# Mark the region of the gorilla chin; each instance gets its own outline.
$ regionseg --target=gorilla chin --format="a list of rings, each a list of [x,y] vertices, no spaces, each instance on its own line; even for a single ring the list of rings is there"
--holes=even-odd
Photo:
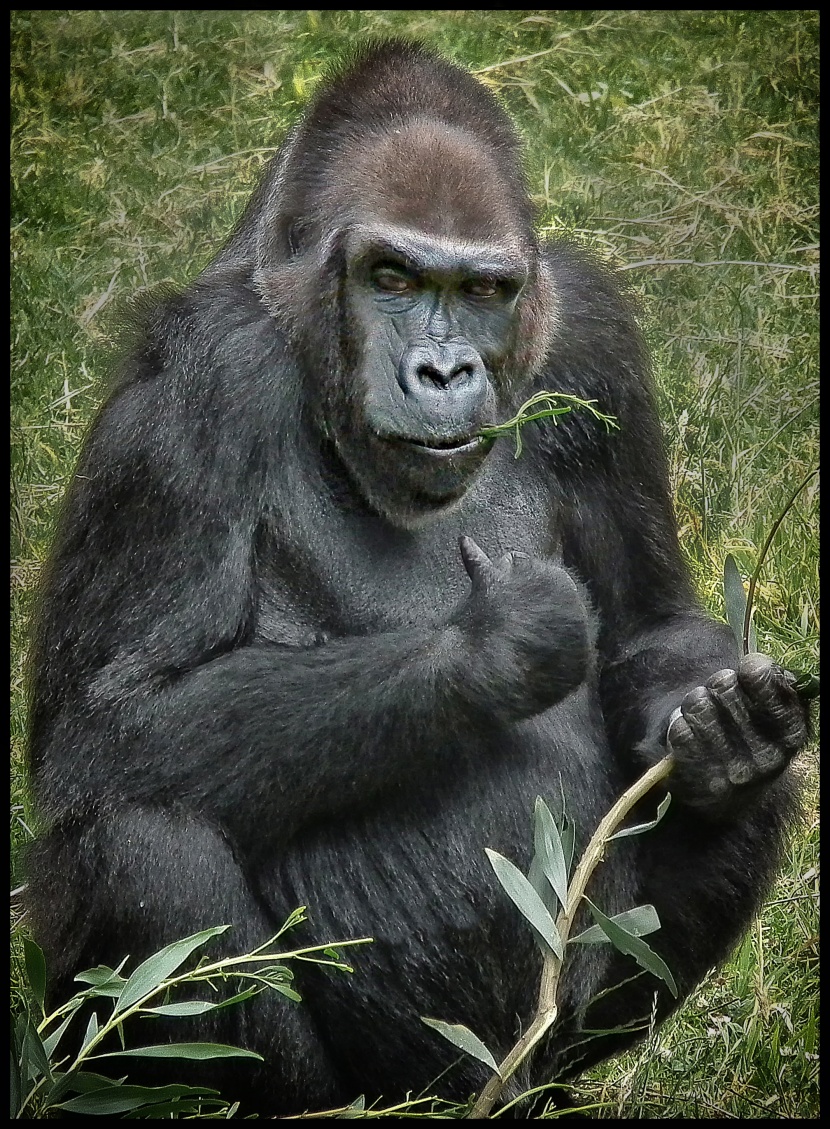
[[[364,447],[363,458],[348,458],[348,464],[357,480],[364,498],[395,526],[412,528],[458,503],[469,489],[493,446],[493,441],[480,436],[436,437],[415,437],[390,435],[372,435],[371,440],[371,459],[366,461]]]

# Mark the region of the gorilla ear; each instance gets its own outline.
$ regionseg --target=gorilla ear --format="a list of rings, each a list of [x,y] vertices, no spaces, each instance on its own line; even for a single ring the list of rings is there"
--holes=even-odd
[[[260,265],[268,266],[286,263],[297,256],[303,248],[304,240],[302,221],[294,217],[278,215],[269,218],[270,232],[260,244]]]
[[[292,258],[299,254],[303,248],[304,240],[304,234],[302,221],[298,219],[286,219],[284,222],[284,235],[288,258]]]
[[[516,344],[513,361],[517,373],[523,377],[537,373],[542,366],[558,330],[560,321],[558,310],[559,299],[551,272],[542,252],[537,259],[536,277],[519,307],[516,330]]]
[[[280,222],[273,238],[284,250],[280,257],[258,265],[254,273],[255,286],[269,311],[295,346],[307,356],[321,348],[335,348],[339,338],[340,304],[338,294],[340,281],[345,270],[344,232],[334,230],[315,247],[312,242],[316,237],[313,230],[301,220]],[[327,364],[335,364],[334,358],[328,358]]]

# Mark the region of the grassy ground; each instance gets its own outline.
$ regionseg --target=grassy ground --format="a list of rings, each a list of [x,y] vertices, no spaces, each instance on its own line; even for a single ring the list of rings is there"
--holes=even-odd
[[[715,613],[723,614],[720,575],[728,551],[749,574],[766,535],[793,490],[818,461],[817,13],[813,11],[601,11],[597,12],[343,11],[307,12],[17,11],[12,18],[13,189],[12,210],[12,599],[13,886],[20,882],[16,859],[28,832],[20,765],[24,711],[22,677],[26,624],[56,505],[96,403],[119,308],[138,288],[189,280],[223,240],[270,156],[331,58],[370,35],[415,34],[475,71],[502,96],[527,141],[529,175],[544,228],[575,231],[622,265],[646,299],[684,547],[702,595]],[[640,1055],[620,1060],[579,1087],[600,1117],[817,1117],[817,811],[814,748],[802,759],[809,786],[806,816],[773,899],[730,967],[713,977]],[[756,621],[760,647],[795,669],[818,669],[818,478],[813,479],[781,526],[761,578]]]

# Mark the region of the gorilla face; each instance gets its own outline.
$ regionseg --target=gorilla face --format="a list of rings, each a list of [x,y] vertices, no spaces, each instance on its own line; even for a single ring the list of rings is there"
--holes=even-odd
[[[507,414],[542,363],[555,321],[554,307],[517,169],[505,169],[510,155],[477,133],[428,114],[396,119],[383,115],[357,146],[353,133],[325,130],[326,144],[307,149],[301,133],[288,145],[277,208],[263,226],[257,282],[266,305],[288,335],[306,372],[323,431],[331,438],[351,479],[370,506],[400,527],[416,526],[461,499],[491,447],[476,432]]]
[[[481,428],[494,422],[503,410],[510,383],[504,368],[515,338],[517,308],[530,274],[526,260],[514,247],[442,237],[403,227],[356,225],[344,240],[344,355],[341,371],[347,391],[327,424],[343,459],[368,501],[397,524],[417,524],[460,499],[492,445],[476,435]]]

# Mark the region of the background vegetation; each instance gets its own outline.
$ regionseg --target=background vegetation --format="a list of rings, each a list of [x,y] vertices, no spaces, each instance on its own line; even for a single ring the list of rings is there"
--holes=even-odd
[[[708,607],[723,616],[720,573],[728,551],[748,575],[767,531],[793,488],[818,461],[818,201],[817,190],[818,12],[810,11],[380,11],[19,11],[12,13],[13,192],[12,197],[12,886],[20,885],[19,853],[32,825],[20,772],[25,717],[23,674],[27,625],[57,503],[100,395],[118,310],[141,288],[189,281],[226,237],[257,179],[328,63],[368,35],[415,34],[474,71],[504,99],[527,143],[529,180],[545,230],[570,230],[622,265],[645,298],[684,550]],[[816,748],[801,759],[808,786],[805,817],[774,895],[731,966],[710,978],[674,1021],[641,1050],[582,1081],[578,1092],[598,1117],[818,1117]],[[760,648],[795,669],[818,669],[818,481],[815,477],[781,527],[761,579],[756,623]],[[26,925],[13,914],[13,950]],[[14,972],[13,1001],[25,989]]]

